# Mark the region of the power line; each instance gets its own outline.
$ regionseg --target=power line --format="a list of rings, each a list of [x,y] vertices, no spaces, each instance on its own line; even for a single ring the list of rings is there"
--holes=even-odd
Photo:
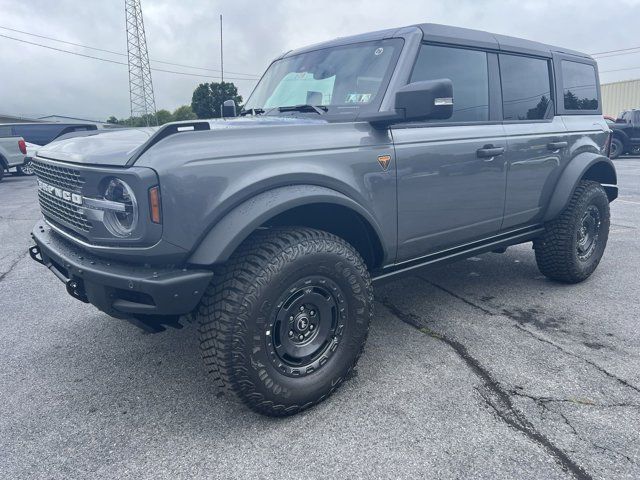
[[[640,46],[635,46],[637,47],[632,47],[623,49],[619,49],[594,53],[590,54],[593,56],[597,56],[615,53],[622,52],[627,52],[640,49]],[[631,52],[634,53],[636,52]]]
[[[635,66],[637,67],[632,67],[616,69],[609,70],[599,71],[599,73],[606,73],[624,71],[640,69],[640,66]]]
[[[59,39],[11,28],[3,26],[0,26],[1,29],[32,36],[56,42],[93,50],[120,56],[127,57],[126,53],[90,46],[82,44]],[[222,71],[219,69],[215,69],[188,65],[165,61],[159,60],[151,59],[152,62],[181,67],[205,71],[220,72]],[[260,75],[228,71],[228,73],[245,76],[260,77]],[[6,37],[10,39],[14,37]]]
[[[120,65],[128,66],[127,63],[95,56],[58,48],[29,41],[1,34],[0,37],[47,49],[70,54],[82,57]],[[212,75],[208,75],[176,71],[156,68],[152,67],[151,70],[161,72],[187,76],[191,76],[205,78],[212,78]],[[257,81],[257,79],[250,78],[228,77],[230,79],[234,80]]]

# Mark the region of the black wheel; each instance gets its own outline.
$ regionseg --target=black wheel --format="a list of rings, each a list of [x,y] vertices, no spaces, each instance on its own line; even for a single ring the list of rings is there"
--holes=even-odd
[[[205,293],[198,312],[203,358],[220,387],[235,394],[252,409],[265,415],[282,416],[294,414],[327,398],[347,377],[361,355],[373,314],[373,292],[369,275],[363,260],[351,245],[330,233],[308,228],[276,228],[257,232],[245,241],[221,271],[217,272],[212,283]]]
[[[568,283],[578,283],[589,277],[599,264],[605,249],[608,238],[610,223],[609,201],[605,191],[599,183],[591,181],[581,181],[566,208],[557,218],[547,224],[545,234],[534,242],[537,265],[540,271],[546,276],[551,279]]]
[[[612,159],[615,159],[619,157],[623,153],[624,149],[624,145],[622,141],[621,140],[617,138],[613,138],[611,141],[610,151],[610,155],[608,156]]]
[[[33,167],[33,165],[31,159],[27,159],[23,164],[19,166],[17,166],[17,173],[22,176],[31,176],[35,174]]]

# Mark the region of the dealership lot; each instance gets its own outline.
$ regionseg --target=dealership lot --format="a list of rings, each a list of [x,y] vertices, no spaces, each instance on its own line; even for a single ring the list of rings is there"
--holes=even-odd
[[[504,254],[487,254],[377,287],[376,315],[366,351],[351,379],[326,403],[289,419],[268,419],[255,414],[212,388],[200,360],[194,324],[152,336],[70,298],[52,274],[26,257],[30,229],[39,215],[33,178],[7,176],[0,184],[0,289],[2,293],[0,311],[0,478],[178,478],[182,477],[321,478],[333,477],[498,478],[640,478],[640,330],[637,323],[640,316],[640,158],[624,158],[616,162],[621,189],[619,200],[612,205],[612,225],[608,248],[598,271],[585,283],[572,286],[553,284],[537,271],[530,244],[511,248]]]

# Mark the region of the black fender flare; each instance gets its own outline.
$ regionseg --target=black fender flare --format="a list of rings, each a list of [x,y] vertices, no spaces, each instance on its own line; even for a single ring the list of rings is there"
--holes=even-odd
[[[548,205],[543,221],[550,221],[562,212],[568,204],[572,196],[580,181],[591,168],[598,164],[603,164],[604,168],[609,172],[609,181],[602,182],[610,202],[617,198],[618,193],[617,180],[614,164],[608,157],[591,152],[584,152],[579,154],[570,161],[563,171],[557,183]]]
[[[235,207],[213,226],[200,242],[187,261],[189,264],[210,266],[226,261],[241,243],[256,229],[275,216],[292,208],[311,204],[324,203],[339,205],[349,208],[363,217],[373,229],[379,240],[383,238],[379,226],[370,213],[357,202],[349,197],[335,190],[325,187],[313,185],[290,185],[269,190],[256,195]]]

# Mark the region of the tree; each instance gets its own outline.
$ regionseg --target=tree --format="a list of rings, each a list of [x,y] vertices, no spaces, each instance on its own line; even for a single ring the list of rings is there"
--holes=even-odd
[[[173,115],[173,120],[176,121],[192,120],[197,118],[197,116],[192,109],[191,105],[183,105],[174,110]]]
[[[242,97],[238,95],[237,87],[233,83],[227,82],[212,82],[198,85],[193,93],[191,105],[193,112],[200,118],[219,118],[221,114],[220,108],[225,100],[234,100],[238,106],[242,103]]]
[[[161,109],[156,112],[157,125],[161,125],[174,121],[172,113],[165,109]]]
[[[112,115],[105,121],[108,123],[115,124],[119,124],[120,122],[116,117]]]

